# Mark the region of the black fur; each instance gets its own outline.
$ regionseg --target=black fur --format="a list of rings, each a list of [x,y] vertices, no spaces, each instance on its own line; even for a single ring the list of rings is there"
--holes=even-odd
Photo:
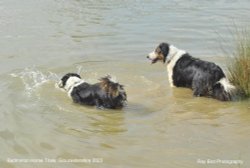
[[[91,85],[87,83],[84,83],[80,85],[76,87],[75,87],[71,93],[71,96],[74,102],[77,103],[81,104],[94,106],[108,108],[114,109],[123,107],[124,103],[124,102],[126,99],[120,92],[119,95],[115,97],[113,97],[101,88],[99,83],[92,85]]]
[[[214,85],[212,90],[213,90],[212,94],[210,95],[214,98],[222,101],[227,101],[232,100],[234,99],[233,95],[225,91],[224,87],[219,83],[218,83]]]
[[[90,84],[85,82],[81,83],[80,85],[74,86],[70,93],[69,93],[73,101],[74,102],[79,104],[86,105],[95,106],[99,108],[107,108],[114,109],[121,108],[124,106],[127,99],[127,96],[124,90],[124,87],[118,83],[113,82],[111,81],[109,76],[106,77],[102,78],[101,78],[99,83],[94,84]],[[70,73],[66,75],[61,79],[65,86],[66,81],[68,80],[70,76],[75,76],[81,78],[79,77],[81,76]]]
[[[203,96],[212,97],[219,100],[226,101],[232,100],[232,95],[229,90],[229,92],[227,92],[223,85],[219,82],[222,78],[226,78],[224,73],[221,68],[217,65],[211,62],[205,61],[192,57],[188,53],[184,52],[175,64],[172,70],[173,72],[172,77],[173,81],[173,85],[179,87],[183,87],[192,88],[194,96]],[[161,43],[155,50],[157,57],[151,62],[154,63],[161,60],[164,64],[167,59],[169,64],[175,55],[173,54],[171,59],[167,57],[169,57],[169,53],[171,49],[169,44],[165,43]],[[181,50],[175,49],[177,50],[175,54],[176,54]]]
[[[67,74],[63,76],[61,80],[62,82],[62,86],[64,87],[66,83],[69,78],[69,77],[73,77],[73,76],[77,77],[81,79],[80,75],[79,75],[75,73],[67,73]]]
[[[225,77],[225,75],[222,70],[219,66],[213,63],[205,61],[195,58],[191,57],[188,53],[186,53],[177,61],[174,67],[173,72],[173,82],[175,86],[180,87],[184,87],[191,88],[193,91],[194,96],[211,96],[216,98],[217,96],[220,100],[224,100],[229,99],[228,95],[227,97],[219,96],[222,92],[217,88],[224,88],[218,83],[217,83],[221,78]]]
[[[166,58],[169,52],[169,44],[167,43],[162,43],[156,48],[155,52],[159,55],[161,55],[162,53],[163,57],[163,62],[165,63],[166,62]]]
[[[205,61],[203,61],[199,59],[191,57],[188,53],[186,53],[177,61],[174,67],[173,72],[173,81],[175,86],[182,87],[187,87],[195,89],[197,89],[197,87],[203,86],[203,88],[199,88],[199,90],[203,90],[202,92],[198,92],[202,95],[203,92],[205,92],[204,88],[207,88],[213,84],[214,84],[222,78],[226,76],[225,75],[221,69],[220,67],[213,63]]]

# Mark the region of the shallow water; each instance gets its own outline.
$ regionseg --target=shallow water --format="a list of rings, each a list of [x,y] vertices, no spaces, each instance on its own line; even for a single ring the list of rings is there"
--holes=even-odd
[[[226,71],[227,58],[221,48],[226,48],[227,53],[233,52],[234,40],[230,32],[236,25],[241,28],[248,25],[250,17],[250,2],[246,0],[238,1],[225,0],[213,1],[191,1],[175,0],[166,2],[158,0],[117,1],[87,0],[55,0],[33,1],[1,0],[0,5],[0,45],[0,89],[1,93],[0,98],[0,167],[8,168],[47,167],[147,167],[169,167],[174,168],[185,167],[189,168],[204,167],[250,167],[250,147],[250,101],[234,102],[221,102],[206,98],[193,98],[190,90],[182,88],[170,88],[167,78],[167,74],[165,66],[159,63],[152,66],[146,59],[146,54],[155,48],[158,43],[164,41],[169,42],[188,51],[195,56],[218,63]],[[55,88],[55,82],[67,72],[79,72],[86,81],[93,83],[106,74],[110,74],[126,87],[128,98],[128,105],[122,110],[99,110],[95,108],[80,106],[72,103],[65,93]],[[208,165],[197,163],[198,159],[204,160],[210,159],[243,160],[243,165],[214,164]],[[7,159],[42,159],[45,163],[10,163]],[[58,163],[63,159],[94,159],[97,163]],[[56,159],[56,163],[51,162]]]

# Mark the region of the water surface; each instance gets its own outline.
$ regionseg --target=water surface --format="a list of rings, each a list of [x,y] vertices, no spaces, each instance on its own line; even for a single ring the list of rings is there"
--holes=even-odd
[[[11,0],[1,0],[0,5],[0,80],[0,109],[0,167],[10,168],[47,167],[108,167],[165,167],[178,168],[182,167],[195,168],[208,166],[196,163],[198,159],[231,159],[244,161],[243,165],[227,165],[215,164],[210,167],[249,167],[250,150],[250,102],[221,102],[212,99],[192,97],[192,93],[189,89],[169,87],[165,65],[159,64],[151,65],[146,59],[146,54],[155,48],[157,44],[163,41],[171,43],[197,57],[218,63],[226,72],[227,58],[221,47],[228,52],[233,52],[234,40],[229,30],[236,25],[241,28],[248,25],[250,17],[250,2],[246,0],[237,1],[225,0],[214,1],[182,0],[163,1],[157,0],[138,0],[134,1],[112,0],[108,1],[96,0],[45,0],[41,1],[27,0],[23,1]],[[54,84],[63,75],[68,72],[79,72],[86,81],[93,83],[106,74],[114,76],[125,86],[128,96],[128,105],[122,110],[99,110],[95,108],[80,106],[72,103],[65,93],[55,89]],[[7,158],[42,159],[84,159],[101,158],[104,163],[8,163]]]

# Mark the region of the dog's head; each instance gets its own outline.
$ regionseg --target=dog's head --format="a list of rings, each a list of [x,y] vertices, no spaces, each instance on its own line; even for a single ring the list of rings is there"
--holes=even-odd
[[[80,76],[81,75],[79,75],[75,73],[67,73],[67,74],[63,76],[57,85],[60,88],[62,88],[66,90],[67,91],[73,86],[77,83],[81,82],[82,80]]]
[[[156,50],[150,53],[149,54],[147,57],[148,59],[152,61],[152,63],[157,63],[155,62],[160,61],[164,63],[166,62],[166,59],[169,53],[169,44],[165,43],[161,43],[161,45],[160,43],[156,49],[154,49]]]

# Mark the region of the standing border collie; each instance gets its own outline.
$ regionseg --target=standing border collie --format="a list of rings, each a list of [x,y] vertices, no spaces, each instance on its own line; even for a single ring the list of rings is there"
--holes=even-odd
[[[224,101],[228,101],[232,100],[233,93],[236,87],[230,84],[221,68],[217,65],[211,62],[204,61],[193,57],[189,55],[186,51],[179,49],[172,45],[165,43],[161,43],[154,51],[150,53],[147,57],[149,59],[154,63],[160,61],[164,63],[166,62],[167,66],[168,76],[171,87],[183,87],[192,88],[194,96],[201,96],[212,97],[219,100]]]
[[[68,73],[62,77],[59,83],[58,82],[58,87],[63,89],[68,92],[68,96],[72,98],[73,102],[80,104],[86,105],[95,106],[99,108],[107,108],[114,109],[121,108],[124,106],[127,99],[126,93],[123,86],[116,82],[112,81],[110,76],[108,76],[101,78],[99,83],[94,84],[90,84],[81,79],[80,75],[73,73]]]

